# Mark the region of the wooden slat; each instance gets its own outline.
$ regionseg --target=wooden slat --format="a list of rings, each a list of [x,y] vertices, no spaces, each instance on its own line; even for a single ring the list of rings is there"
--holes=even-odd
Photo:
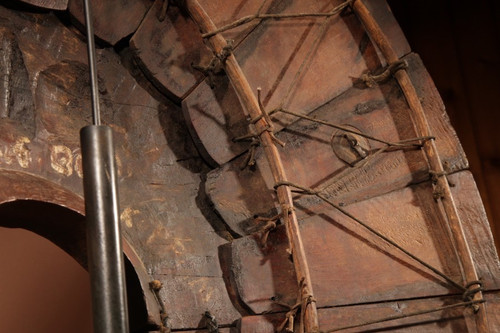
[[[366,167],[351,172],[350,166],[337,158],[330,144],[332,137],[339,130],[312,123],[307,120],[302,120],[277,135],[287,145],[281,150],[284,157],[284,167],[290,172],[290,181],[308,187],[321,187],[331,183],[327,188],[328,195],[337,202],[350,203],[385,193],[413,182],[418,182],[428,179],[428,166],[422,153],[417,150],[402,152],[388,152],[375,159]],[[397,141],[416,137],[409,115],[410,111],[407,106],[396,83],[392,81],[371,89],[352,88],[342,95],[314,112],[311,116],[338,124],[353,126],[364,133],[390,141]],[[263,156],[257,154],[257,168],[241,170],[243,157],[225,165],[209,174],[206,189],[216,209],[230,227],[239,234],[246,234],[252,232],[254,215],[272,216],[274,191],[274,184]],[[454,171],[466,168],[468,164],[457,138],[446,117],[443,116],[443,106],[435,87],[417,55],[413,54],[405,58],[409,64],[409,72],[427,111],[439,151],[449,170]],[[303,200],[298,202],[299,208],[298,214],[303,215],[316,204],[318,200]],[[370,141],[372,151],[383,146],[379,143]],[[332,182],[331,178],[346,175],[344,179]]]
[[[0,27],[0,110],[0,118],[4,122],[12,121],[20,125],[20,130],[28,137],[34,137],[35,126],[34,103],[30,88],[28,72],[24,61],[23,56],[18,44],[18,39],[13,32],[11,28],[4,27]]]
[[[204,78],[202,73],[192,68],[192,64],[208,63],[211,57],[211,52],[204,46],[198,30],[189,17],[176,7],[170,6],[164,21],[159,20],[164,0],[157,0],[148,12],[138,29],[130,40],[130,45],[135,55],[138,64],[145,74],[155,85],[160,91],[177,100],[184,98],[193,88],[200,81]]]
[[[42,8],[57,10],[64,10],[66,9],[68,4],[68,0],[18,0],[18,1],[34,6]]]
[[[253,90],[261,86],[263,94],[263,104],[269,110],[278,107],[285,96],[298,70],[309,52],[313,48],[312,62],[299,79],[290,96],[290,100],[285,106],[294,111],[301,113],[308,113],[337,96],[353,85],[353,78],[359,77],[368,69],[372,70],[380,67],[380,61],[362,26],[354,15],[348,14],[334,16],[329,19],[324,36],[316,49],[314,45],[315,38],[321,31],[322,19],[264,21],[238,46],[234,52]],[[203,150],[213,164],[225,163],[244,151],[245,145],[232,143],[232,139],[248,133],[248,121],[246,112],[235,103],[235,95],[223,80],[215,83],[216,87],[212,90],[206,81],[200,85],[184,100],[183,107],[188,120],[191,124],[195,136],[202,145],[198,149]],[[372,4],[379,9],[376,14],[384,28],[390,30],[400,56],[409,52],[409,48],[385,2],[377,0]],[[280,13],[315,12],[319,11],[326,12],[343,1],[318,1],[311,3],[296,0],[289,7],[281,9]],[[278,130],[293,120],[289,116],[277,115],[276,129]]]
[[[306,254],[309,264],[318,307],[324,307],[446,294],[451,290],[430,271],[369,233],[364,229],[336,211],[325,210],[303,220],[301,226]],[[427,182],[348,206],[347,210],[409,251],[462,284],[462,280],[457,257],[454,251],[442,211],[432,197],[432,188]],[[282,228],[271,233],[267,250],[261,248],[257,236],[248,236],[234,241],[224,247],[224,268],[232,280],[231,289],[236,296],[236,300],[256,313],[281,310],[270,298],[290,304],[294,303],[297,292],[293,282],[293,268],[286,250],[287,246]],[[467,239],[472,249],[476,268],[487,290],[497,289],[500,285],[500,267],[487,221],[474,183],[469,172],[461,172],[448,177],[455,186],[452,190],[462,219],[466,225]]]
[[[201,71],[194,69],[192,65],[207,66],[212,57],[212,53],[204,44],[197,27],[184,11],[175,6],[170,5],[164,19],[160,20],[164,0],[156,0],[132,38],[130,44],[135,53],[139,65],[159,90],[178,101],[185,98],[204,77]],[[223,5],[213,1],[202,2],[212,18],[217,25],[223,25],[240,17],[257,11],[262,2],[255,0],[250,1],[232,1]],[[257,23],[257,22],[224,33],[224,37],[232,40],[235,47],[241,42]],[[262,10],[269,9],[267,4]]]
[[[445,177],[438,177],[436,180],[435,189],[442,192],[437,200],[440,201],[445,212],[452,235],[464,276],[465,283],[472,283],[479,280],[479,276],[475,268],[469,245],[467,242],[462,221],[461,220],[453,197],[451,192],[449,183]],[[352,6],[353,10],[362,22],[370,36],[381,52],[388,63],[393,64],[397,62],[399,58],[392,44],[370,12],[369,8],[366,7],[362,1],[355,1]],[[412,111],[410,115],[419,136],[428,136],[432,135],[428,120],[425,111],[407,71],[397,71],[394,75]],[[432,140],[424,142],[422,149],[429,163],[431,169],[438,174],[445,174],[445,167],[437,149],[436,143]],[[475,316],[476,327],[478,332],[486,332],[488,326],[484,304],[479,304],[477,316]],[[473,301],[479,301],[484,300],[481,291],[473,294]]]
[[[358,324],[372,320],[377,320],[392,316],[397,316],[414,312],[427,310],[461,302],[459,297],[437,297],[419,300],[404,300],[393,302],[332,308],[319,310],[320,329],[324,332],[345,326]],[[468,328],[462,307],[418,316],[379,323],[352,329],[343,330],[340,332],[353,332],[380,331],[421,333],[434,332],[466,332]],[[267,315],[243,317],[238,325],[241,333],[250,333],[254,332],[269,333],[274,332],[284,318],[284,314],[271,314]],[[486,294],[487,308],[489,320],[489,328],[491,332],[495,332],[500,324],[500,295],[496,292]]]
[[[151,1],[147,0],[123,0],[118,3],[111,1],[107,1],[91,0],[90,3],[92,10],[93,23],[95,35],[102,41],[114,45],[123,38],[133,33],[137,28],[151,5]],[[83,5],[83,1],[77,0],[69,0],[68,5],[68,11],[76,20],[78,27],[82,29],[85,25]]]

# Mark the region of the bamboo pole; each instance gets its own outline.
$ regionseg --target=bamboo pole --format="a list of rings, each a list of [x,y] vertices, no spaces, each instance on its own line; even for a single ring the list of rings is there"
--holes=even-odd
[[[287,177],[278,150],[273,141],[271,133],[265,129],[270,125],[262,115],[258,101],[236,59],[233,54],[229,54],[223,64],[226,73],[231,82],[233,87],[239,98],[240,102],[252,118],[261,118],[254,124],[260,136],[261,143],[272,172],[275,183],[287,181]],[[292,192],[288,186],[278,186],[277,191],[277,196],[282,211],[297,278],[298,286],[304,285],[307,287],[302,289],[302,297],[313,296],[311,279],[302,240],[297,218],[293,208]],[[217,30],[217,28],[197,0],[188,0],[184,3],[190,15],[199,27],[202,33],[206,33]],[[311,301],[302,311],[305,311],[305,323],[303,323],[306,332],[318,332],[318,321],[316,303]],[[220,33],[209,38],[208,42],[215,54],[221,54],[227,45],[226,41]]]
[[[444,195],[441,201],[448,220],[449,225],[453,235],[466,283],[479,280],[472,256],[466,239],[464,230],[447,179],[443,176],[439,176],[437,180],[437,186],[444,190]],[[400,60],[387,37],[364,4],[362,0],[355,0],[352,5],[354,11],[365,27],[365,28],[386,59],[389,65]],[[412,112],[411,116],[415,125],[418,136],[426,137],[431,135],[429,124],[415,88],[406,70],[400,70],[394,74],[404,94]],[[434,140],[426,140],[423,145],[423,150],[429,162],[431,169],[439,175],[444,175],[444,169],[435,144]],[[479,306],[479,310],[475,316],[478,332],[487,332],[488,328],[485,305],[482,302]],[[477,292],[472,300],[477,301],[483,300],[483,296],[481,292]]]

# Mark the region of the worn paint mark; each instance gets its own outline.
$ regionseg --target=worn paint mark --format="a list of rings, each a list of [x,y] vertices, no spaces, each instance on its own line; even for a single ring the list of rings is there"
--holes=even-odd
[[[51,154],[50,155],[51,163],[51,167],[58,173],[62,174],[66,176],[71,176],[73,173],[73,155],[71,149],[63,145],[55,145],[50,147]]]
[[[83,171],[82,160],[82,156],[80,153],[76,153],[75,155],[74,153],[74,169],[76,173],[79,178],[83,178]]]
[[[12,148],[12,151],[15,156],[18,163],[22,168],[28,168],[30,163],[32,159],[30,149],[25,145],[31,142],[27,137],[19,137],[16,141],[16,142]]]
[[[133,226],[133,216],[140,214],[140,211],[132,208],[130,207],[126,207],[128,208],[125,208],[120,216],[120,220],[129,228],[132,228]]]

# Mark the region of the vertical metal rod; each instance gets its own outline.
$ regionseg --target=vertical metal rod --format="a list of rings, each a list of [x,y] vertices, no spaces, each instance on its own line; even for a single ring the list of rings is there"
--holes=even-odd
[[[87,233],[88,263],[91,282],[93,318],[94,333],[128,333],[128,317],[126,288],[120,228],[115,161],[112,134],[112,130],[106,126],[101,126],[99,102],[99,96],[93,27],[89,0],[84,0],[84,5],[91,90],[92,103],[93,125],[85,127],[80,132],[84,181],[84,187]]]
[[[98,87],[98,82],[96,66],[96,59],[93,26],[91,9],[90,5],[89,0],[84,0],[84,7],[86,27],[87,39],[87,47],[89,66],[92,102],[93,120],[93,125],[101,125],[100,116],[99,94]]]
[[[114,153],[111,127],[90,125],[83,128],[80,132],[84,178],[84,187],[87,233],[88,265],[91,283],[94,333],[128,333],[128,318],[126,296],[126,289],[120,228]]]

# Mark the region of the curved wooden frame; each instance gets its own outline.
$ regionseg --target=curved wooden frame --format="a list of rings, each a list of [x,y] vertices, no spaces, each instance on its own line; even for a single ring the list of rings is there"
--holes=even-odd
[[[21,200],[29,200],[42,202],[57,205],[68,209],[83,216],[85,211],[84,200],[82,197],[59,185],[43,178],[22,172],[16,171],[0,170],[0,205]],[[143,263],[133,248],[127,240],[123,238],[123,252],[132,265],[139,280],[148,316],[147,321],[148,325],[159,327],[161,322],[160,315],[160,308],[152,292],[150,292],[149,283],[151,279],[147,273]],[[67,252],[84,267],[81,258],[86,256],[86,253],[76,254]],[[60,238],[50,240],[60,247],[67,240]]]

